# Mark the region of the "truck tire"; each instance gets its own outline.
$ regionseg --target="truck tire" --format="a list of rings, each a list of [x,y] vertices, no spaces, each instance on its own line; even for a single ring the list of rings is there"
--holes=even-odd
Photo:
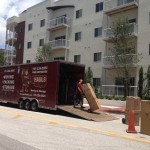
[[[32,112],[33,111],[37,111],[38,109],[38,103],[34,100],[33,102],[32,100],[31,107]]]
[[[32,103],[28,100],[26,100],[25,103],[25,107],[23,107],[27,110],[30,110],[31,104]]]
[[[24,109],[24,105],[25,105],[23,100],[20,100],[18,104],[19,108],[20,109]]]
[[[126,119],[124,118],[122,118],[122,123],[125,124],[126,124]]]

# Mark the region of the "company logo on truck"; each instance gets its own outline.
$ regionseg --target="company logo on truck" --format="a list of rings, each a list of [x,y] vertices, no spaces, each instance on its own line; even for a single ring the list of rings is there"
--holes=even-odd
[[[48,67],[46,66],[42,67],[33,67],[32,70],[32,76],[30,72],[29,74],[29,69],[25,68],[22,69],[21,73],[22,83],[22,87],[20,91],[21,92],[29,92],[30,86],[30,85],[34,85],[34,87],[44,88],[46,86],[47,82],[47,75],[44,74],[48,72],[47,71]]]
[[[33,83],[35,87],[45,87],[47,82],[47,76],[45,75],[35,75],[31,78],[33,79],[32,85]]]

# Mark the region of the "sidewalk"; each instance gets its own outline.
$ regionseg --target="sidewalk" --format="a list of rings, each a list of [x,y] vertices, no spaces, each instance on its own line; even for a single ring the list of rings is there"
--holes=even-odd
[[[117,114],[125,114],[126,102],[124,101],[108,100],[99,100],[100,105],[100,109],[98,110],[105,112]],[[84,106],[89,106],[88,102],[87,102],[85,98],[84,102]]]
[[[109,106],[101,105],[100,109],[98,110],[105,112],[119,114],[125,114],[125,107],[121,107]]]

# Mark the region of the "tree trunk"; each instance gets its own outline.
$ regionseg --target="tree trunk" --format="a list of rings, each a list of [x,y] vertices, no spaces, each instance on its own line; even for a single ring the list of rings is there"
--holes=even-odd
[[[125,70],[125,74],[124,85],[124,97],[129,96],[129,83],[128,72],[129,71]]]

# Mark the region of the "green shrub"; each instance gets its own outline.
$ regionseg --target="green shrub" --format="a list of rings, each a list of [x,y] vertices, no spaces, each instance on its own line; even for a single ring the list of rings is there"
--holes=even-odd
[[[103,96],[99,94],[98,97],[100,99],[104,99],[104,96]]]
[[[141,98],[144,100],[150,100],[150,97],[144,96]]]
[[[118,97],[114,97],[114,100],[120,100],[120,98]]]
[[[105,96],[105,99],[108,99],[109,97],[110,96]]]
[[[108,96],[108,100],[112,100],[112,96]]]
[[[125,97],[121,97],[121,101],[125,101],[127,99]]]

